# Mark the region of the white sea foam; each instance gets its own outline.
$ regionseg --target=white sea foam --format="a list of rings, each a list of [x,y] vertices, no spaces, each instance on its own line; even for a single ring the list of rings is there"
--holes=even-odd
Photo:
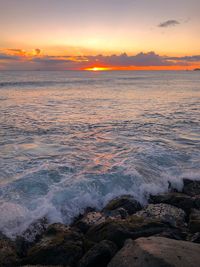
[[[199,165],[200,151],[200,111],[197,107],[200,101],[199,74],[180,72],[120,72],[96,73],[74,72],[28,72],[16,73],[2,73],[0,89],[1,104],[0,109],[0,134],[4,137],[1,141],[0,158],[0,231],[14,238],[28,228],[30,224],[38,219],[46,217],[50,223],[55,222],[69,223],[87,207],[102,208],[108,201],[117,196],[125,194],[130,194],[145,205],[149,195],[168,191],[169,184],[181,191],[183,178],[200,179]]]

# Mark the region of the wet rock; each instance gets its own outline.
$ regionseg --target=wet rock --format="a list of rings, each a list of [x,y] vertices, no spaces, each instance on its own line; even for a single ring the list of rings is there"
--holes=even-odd
[[[114,219],[112,220],[117,219],[124,219],[128,217],[129,215],[127,211],[123,208],[117,208],[119,209],[111,210],[104,210],[104,215],[107,217],[105,218]]]
[[[135,215],[140,217],[147,218],[155,219],[163,223],[169,224],[170,226],[175,227],[184,227],[185,225],[185,212],[181,209],[178,208],[171,205],[160,203],[162,204],[149,204],[147,207],[140,211],[135,214]]]
[[[134,215],[132,216],[126,220],[109,220],[105,222],[98,225],[92,226],[86,234],[86,238],[93,241],[94,242],[99,242],[103,240],[109,240],[115,243],[118,247],[122,247],[124,243],[124,242],[127,238],[131,238],[134,239],[143,236],[149,236],[157,234],[165,230],[167,227],[166,225],[156,221],[150,219],[144,220],[143,218],[135,217]]]
[[[90,249],[83,257],[80,261],[78,266],[81,267],[106,267],[109,262],[114,255],[117,251],[117,247],[116,246],[113,242],[105,240],[103,240]]]
[[[188,214],[190,213],[191,209],[196,207],[195,199],[185,194],[173,192],[168,193],[159,195],[151,196],[149,200],[150,203],[157,204],[162,203],[171,205],[182,209]]]
[[[141,204],[132,197],[133,196],[128,195],[124,195],[116,198],[112,200],[107,204],[103,210],[104,211],[108,211],[115,210],[121,208],[125,209],[128,213],[129,215],[133,214],[138,211],[142,209],[142,208]]]
[[[100,224],[100,223],[104,222],[108,219],[112,220],[123,219],[127,217],[128,215],[127,211],[126,210],[122,208],[119,208],[115,210],[105,210],[104,212],[100,212],[94,211],[86,213],[78,219],[72,224],[73,227],[77,227],[81,232],[86,233],[89,229],[91,226]]]
[[[41,240],[37,243],[30,249],[28,251],[27,257],[21,262],[28,264],[37,265],[35,264],[46,265],[69,265],[73,267],[79,260],[83,254],[83,236],[78,232],[71,228],[58,223],[59,224],[55,224],[48,226],[47,230]]]
[[[25,265],[23,266],[19,266],[22,267],[55,267],[55,265],[54,266],[50,265]],[[56,267],[64,267],[60,265],[56,265]],[[69,266],[64,266],[66,267],[71,267]]]
[[[193,196],[200,195],[200,181],[195,181],[187,179],[184,179],[183,181],[184,185],[183,186],[183,191],[182,189],[183,193],[184,193],[190,196]]]
[[[100,212],[98,212],[92,211],[94,212],[90,212],[83,215],[83,217],[76,221],[73,225],[74,226],[78,228],[84,233],[86,233],[91,226],[100,224],[101,223],[105,221],[106,219],[105,215]]]
[[[48,225],[48,220],[46,218],[42,218],[34,222],[29,226],[27,230],[22,233],[22,236],[27,240],[31,242],[37,242],[45,231],[47,229]]]
[[[180,229],[176,228],[167,228],[169,229],[164,229],[164,231],[159,233],[153,236],[156,236],[168,238],[178,240],[187,240],[188,232],[186,228],[184,229],[178,228]]]
[[[8,238],[1,233],[0,234],[0,266],[3,267],[13,267],[17,265],[18,261],[17,254],[16,252],[14,243]]]
[[[200,243],[200,232],[198,232],[196,233],[190,237],[189,241],[196,243]]]
[[[196,195],[194,199],[195,203],[195,208],[200,210],[200,195]]]
[[[46,218],[42,218],[34,222],[29,226],[27,230],[23,232],[21,236],[17,236],[15,242],[17,253],[20,257],[22,257],[26,256],[27,252],[27,251],[33,244],[38,242],[41,238],[48,226],[48,222]]]
[[[200,232],[200,210],[194,209],[193,209],[190,215],[189,222],[189,228],[192,233]]]
[[[108,267],[155,267],[157,266],[162,267],[195,267],[199,266],[200,245],[191,242],[179,241],[171,239],[160,237],[150,237],[148,238],[140,238],[134,241],[130,240],[126,241],[125,245],[114,257],[108,265]]]

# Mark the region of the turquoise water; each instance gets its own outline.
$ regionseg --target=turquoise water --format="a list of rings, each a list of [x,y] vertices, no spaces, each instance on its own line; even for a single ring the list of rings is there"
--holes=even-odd
[[[158,71],[147,72],[143,71],[121,72],[71,72],[15,71],[9,72],[0,72],[0,215],[0,230],[13,237],[27,228],[30,223],[39,218],[45,216],[52,222],[61,222],[68,223],[87,206],[100,208],[109,200],[115,196],[127,193],[131,194],[142,203],[146,202],[148,194],[167,191],[169,180],[179,189],[182,184],[182,178],[187,177],[193,179],[200,179],[200,73],[187,71],[170,72]]]

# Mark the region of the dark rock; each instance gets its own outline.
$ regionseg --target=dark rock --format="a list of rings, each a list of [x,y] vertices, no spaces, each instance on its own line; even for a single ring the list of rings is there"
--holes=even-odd
[[[117,208],[119,209],[111,210],[104,210],[104,215],[105,213],[106,218],[113,219],[124,219],[128,217],[129,215],[127,211],[123,208]]]
[[[135,214],[135,215],[140,217],[147,218],[155,219],[163,223],[169,224],[170,226],[175,227],[184,227],[185,225],[185,213],[183,210],[168,204],[164,204],[162,203],[160,204],[149,204],[147,207],[140,211]]]
[[[196,204],[195,199],[185,194],[172,192],[172,193],[161,194],[161,195],[150,196],[149,202],[155,204],[163,203],[165,204],[169,204],[173,206],[175,206],[182,209],[188,214],[190,213],[191,209],[196,207]]]
[[[17,265],[18,261],[17,254],[16,252],[14,243],[8,238],[1,233],[0,234],[0,266],[3,267],[13,267]]]
[[[190,196],[193,196],[200,195],[200,181],[195,181],[187,179],[184,179],[183,181],[184,185],[183,186],[183,191],[182,189],[183,193],[184,193]]]
[[[86,233],[89,229],[91,226],[100,224],[101,223],[106,221],[106,219],[115,220],[119,219],[123,219],[127,217],[128,215],[127,211],[126,210],[122,208],[117,208],[119,209],[108,211],[110,210],[106,210],[103,212],[99,212],[95,211],[86,213],[79,219],[75,220],[77,221],[73,223],[72,226],[78,228],[81,232]]]
[[[25,265],[23,266],[19,266],[22,267],[55,267],[55,265],[54,266],[50,265]],[[56,267],[64,267],[60,265],[56,265]],[[69,266],[64,266],[66,267],[71,267]]]
[[[194,236],[193,234],[189,240],[190,241],[196,243],[200,243],[200,232],[195,233]]]
[[[83,257],[80,261],[78,266],[81,267],[106,267],[109,262],[114,255],[117,251],[117,247],[116,246],[113,242],[105,240],[103,240],[90,249]]]
[[[200,245],[190,242],[181,241],[160,237],[150,237],[148,238],[140,238],[134,241],[130,240],[127,240],[124,247],[117,253],[108,265],[108,267],[156,267],[195,267],[199,266],[200,252]]]
[[[83,233],[86,233],[91,226],[99,224],[105,221],[106,220],[106,216],[102,213],[101,212],[97,212],[93,211],[94,212],[90,212],[83,215],[82,218],[81,218],[75,222],[72,226],[75,227],[79,228]]]
[[[200,195],[196,195],[194,199],[195,203],[195,208],[200,210]]]
[[[92,226],[86,234],[86,238],[93,241],[94,242],[99,242],[103,240],[109,240],[115,243],[118,247],[122,247],[124,243],[124,242],[127,238],[131,238],[134,239],[143,236],[150,236],[164,231],[167,227],[166,225],[151,219],[144,220],[143,218],[135,217],[134,215],[124,220],[109,220],[105,222],[98,225]]]
[[[66,265],[75,266],[75,265],[83,255],[83,237],[80,233],[69,227],[67,227],[61,224],[53,224],[48,227],[47,230],[41,240],[37,243],[30,249],[28,251],[27,257],[22,261],[23,263],[37,265],[35,264],[52,265]]]
[[[138,211],[142,209],[142,208],[141,204],[132,197],[133,196],[128,195],[124,195],[116,198],[112,200],[107,204],[103,210],[104,211],[108,211],[115,210],[119,208],[121,208],[125,209],[128,213],[129,215],[133,214]]]
[[[190,215],[189,222],[189,228],[192,233],[200,232],[200,210],[194,209],[193,209]]]
[[[166,229],[162,232],[161,232],[153,236],[157,236],[162,237],[178,240],[187,240],[188,233],[187,229],[185,229],[179,228],[181,229],[175,228],[170,228]]]
[[[15,242],[17,253],[20,257],[25,257],[29,248],[35,243],[37,243],[41,238],[48,226],[48,222],[46,218],[42,218],[34,222],[29,226],[27,230],[23,232],[21,236],[17,236]]]

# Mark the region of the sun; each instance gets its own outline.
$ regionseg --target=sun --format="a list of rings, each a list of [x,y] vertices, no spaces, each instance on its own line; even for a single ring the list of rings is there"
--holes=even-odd
[[[92,71],[106,71],[111,69],[107,67],[88,67],[90,68],[86,68],[83,70]]]

